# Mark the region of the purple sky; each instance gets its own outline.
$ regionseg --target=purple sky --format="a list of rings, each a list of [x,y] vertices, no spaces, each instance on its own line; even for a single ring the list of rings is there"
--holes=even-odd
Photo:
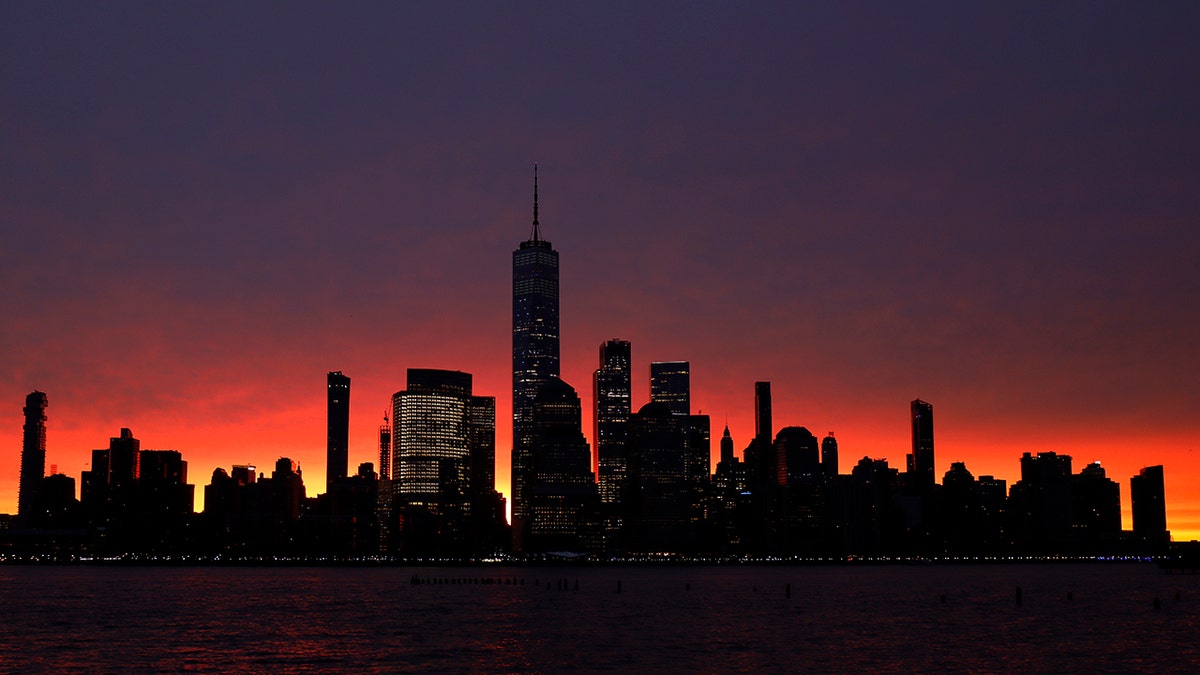
[[[1015,481],[1020,453],[1056,450],[1083,462],[1103,459],[1128,508],[1128,477],[1144,464],[1166,464],[1170,527],[1200,535],[1199,417],[1200,163],[1200,6],[1193,3],[914,4],[554,3],[49,3],[0,4],[0,309],[0,448],[0,512],[15,509],[23,395],[36,388],[49,393],[49,462],[77,478],[93,449],[128,425],[147,447],[180,449],[191,464],[191,482],[204,485],[214,467],[298,458],[312,493],[324,485],[324,372],[340,368],[353,378],[351,462],[372,461],[374,428],[410,366],[473,371],[477,393],[498,397],[499,488],[507,492],[510,404],[511,250],[529,234],[532,162],[540,162],[542,232],[562,254],[563,374],[590,406],[597,345],[611,336],[633,340],[636,405],[641,405],[649,360],[692,360],[695,407],[730,425],[740,450],[750,438],[754,380],[774,382],[776,422],[838,432],[844,473],[864,454],[901,466],[908,447],[907,402],[918,396],[936,405],[938,476],[954,461]]]

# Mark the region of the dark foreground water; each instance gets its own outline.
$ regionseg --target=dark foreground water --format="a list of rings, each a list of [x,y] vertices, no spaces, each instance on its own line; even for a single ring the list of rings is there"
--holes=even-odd
[[[332,568],[0,567],[0,672],[201,672],[240,673],[375,672],[935,672],[1200,672],[1200,576],[1166,575],[1149,564],[624,568]],[[444,583],[411,584],[413,573]],[[482,579],[517,580],[509,584],[461,583]]]

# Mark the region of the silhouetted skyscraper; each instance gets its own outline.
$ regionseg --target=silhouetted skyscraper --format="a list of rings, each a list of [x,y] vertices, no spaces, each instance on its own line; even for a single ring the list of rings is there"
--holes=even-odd
[[[832,431],[822,440],[821,447],[821,464],[823,471],[826,476],[831,478],[837,476],[839,471],[838,460],[838,447],[836,439]]]
[[[770,382],[761,381],[755,383],[755,438],[759,440],[765,445],[770,445],[773,436],[772,403]]]
[[[654,362],[650,364],[650,401],[664,403],[670,410],[672,414],[685,416],[690,414],[690,363],[686,361],[673,361],[669,362]]]
[[[18,487],[18,522],[23,526],[30,526],[35,519],[35,512],[39,506],[39,496],[45,472],[46,436],[46,420],[45,409],[48,404],[46,393],[35,391],[27,395],[24,409],[25,421],[23,429],[23,443],[21,456],[20,479]]]
[[[533,470],[529,493],[529,515],[522,541],[526,550],[569,551],[596,550],[601,542],[598,514],[599,502],[596,481],[592,473],[588,444],[582,432],[581,402],[573,387],[555,377],[544,384],[534,402],[532,422],[534,437],[532,463]]]
[[[932,404],[917,399],[911,402],[912,434],[912,460],[917,486],[924,488],[932,488],[935,482],[933,408]]]
[[[631,418],[629,445],[630,491],[625,508],[630,550],[641,552],[682,551],[695,544],[689,524],[691,497],[688,481],[688,418],[674,413],[666,402],[652,401],[643,406]]]
[[[521,243],[513,253],[513,384],[512,507],[514,536],[519,537],[528,514],[533,467],[533,405],[539,391],[546,383],[560,374],[559,351],[559,257],[549,242],[541,239],[538,214],[537,173],[535,163],[533,221],[530,239]]]
[[[1164,466],[1156,465],[1141,469],[1138,475],[1131,478],[1131,496],[1133,527],[1133,535],[1142,542],[1155,547],[1165,546],[1170,541],[1170,534],[1167,529],[1165,507]]]
[[[615,339],[607,341],[600,346],[599,367],[594,374],[594,430],[595,458],[593,469],[597,474],[601,502],[614,504],[620,500],[622,488],[626,475],[626,455],[625,448],[631,410],[631,345],[629,341]]]
[[[744,460],[747,464],[751,484],[757,487],[776,482],[776,458],[773,444],[771,383],[765,381],[755,382],[755,435],[750,444]]]
[[[113,490],[131,489],[135,482],[140,476],[140,441],[132,436],[131,430],[127,428],[121,428],[119,437],[110,437],[108,472],[108,481]]]
[[[326,490],[328,491],[337,479],[344,478],[348,476],[348,444],[350,397],[350,378],[336,370],[327,374],[327,401],[328,405],[327,424],[327,445]]]

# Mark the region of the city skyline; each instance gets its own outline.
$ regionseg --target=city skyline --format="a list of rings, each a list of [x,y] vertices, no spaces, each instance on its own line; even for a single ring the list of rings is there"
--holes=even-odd
[[[1021,452],[1057,451],[1083,466],[1098,458],[1121,487],[1125,530],[1130,528],[1129,478],[1149,464],[1165,466],[1168,526],[1179,539],[1200,537],[1200,475],[1195,302],[1198,132],[1192,123],[1195,8],[1099,6],[1084,19],[1066,7],[893,9],[724,8],[703,3],[690,9],[486,8],[457,17],[434,10],[365,5],[331,15],[299,9],[282,25],[263,9],[141,8],[137,27],[99,8],[75,8],[56,16],[32,6],[0,9],[0,54],[23,67],[0,76],[5,120],[0,196],[6,227],[2,344],[8,370],[0,392],[0,512],[16,513],[24,395],[47,392],[47,466],[78,478],[95,448],[128,427],[149,447],[182,451],[196,483],[213,468],[295,458],[312,489],[324,484],[327,424],[319,375],[337,370],[354,379],[348,466],[378,459],[378,421],[411,367],[473,372],[476,393],[497,398],[497,488],[509,496],[509,251],[529,232],[528,164],[542,161],[542,232],[562,255],[562,378],[583,397],[583,429],[592,436],[591,385],[598,345],[617,337],[631,342],[632,410],[647,402],[649,362],[690,361],[693,410],[710,416],[714,435],[728,423],[739,455],[754,436],[754,382],[772,382],[774,426],[836,432],[842,472],[866,455],[901,468],[911,447],[908,401],[930,400],[939,410],[934,474],[939,482],[953,462],[1014,482]]]

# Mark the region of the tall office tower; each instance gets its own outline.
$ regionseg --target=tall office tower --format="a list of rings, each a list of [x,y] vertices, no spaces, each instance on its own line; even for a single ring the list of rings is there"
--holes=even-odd
[[[329,490],[335,481],[348,476],[348,446],[350,395],[350,378],[337,371],[332,371],[327,374],[327,401],[328,405],[327,424],[327,445],[326,490]]]
[[[48,404],[46,393],[35,391],[27,395],[24,409],[25,421],[23,431],[23,443],[21,456],[20,477],[18,488],[18,521],[24,527],[31,526],[35,518],[35,513],[38,507],[39,495],[45,472],[46,434],[46,420],[45,409]]]
[[[481,499],[489,499],[493,497],[495,489],[495,428],[496,410],[495,397],[471,396],[469,402],[467,423],[470,458],[470,469],[469,482],[472,505],[477,505]]]
[[[691,493],[688,481],[688,419],[674,413],[666,402],[651,401],[640,408],[631,419],[629,442],[629,496],[624,508],[629,550],[640,552],[675,552],[686,550],[693,537],[689,526],[691,511]]]
[[[1131,495],[1133,526],[1133,534],[1136,539],[1155,547],[1167,546],[1171,538],[1166,523],[1164,477],[1163,466],[1157,465],[1141,469],[1138,475],[1131,478]]]
[[[392,454],[391,431],[391,427],[389,423],[388,413],[385,411],[383,419],[383,423],[379,428],[379,464],[380,468],[379,475],[380,479],[386,481],[391,479],[391,460]]]
[[[826,437],[822,440],[821,447],[821,466],[825,475],[830,478],[836,477],[839,471],[838,462],[838,447],[837,442],[831,430]]]
[[[613,339],[599,345],[599,369],[594,372],[594,438],[595,448],[593,470],[597,475],[601,502],[606,504],[619,503],[626,474],[625,448],[631,410],[631,345],[629,341]]]
[[[525,550],[595,550],[598,546],[598,494],[594,476],[591,472],[589,446],[582,432],[581,402],[574,388],[556,377],[550,379],[539,391],[532,410],[532,430],[533,434],[532,479],[529,488],[527,531],[519,536]]]
[[[654,362],[650,364],[650,401],[666,404],[672,414],[685,416],[690,414],[690,364],[686,361],[675,361],[671,362]]]
[[[916,484],[922,488],[932,488],[935,482],[933,405],[918,399],[911,402],[912,432],[912,470],[915,474]]]
[[[463,504],[468,491],[471,443],[469,423],[471,400],[472,376],[465,372],[425,369],[408,369],[407,389],[393,395],[393,476],[396,495],[406,503],[434,506],[444,503]]]
[[[533,220],[530,239],[521,243],[513,253],[513,387],[512,506],[514,536],[519,537],[529,512],[530,485],[532,480],[533,428],[532,421],[534,401],[543,385],[560,374],[559,353],[559,257],[549,242],[541,239],[538,212],[537,167],[535,163]]]

